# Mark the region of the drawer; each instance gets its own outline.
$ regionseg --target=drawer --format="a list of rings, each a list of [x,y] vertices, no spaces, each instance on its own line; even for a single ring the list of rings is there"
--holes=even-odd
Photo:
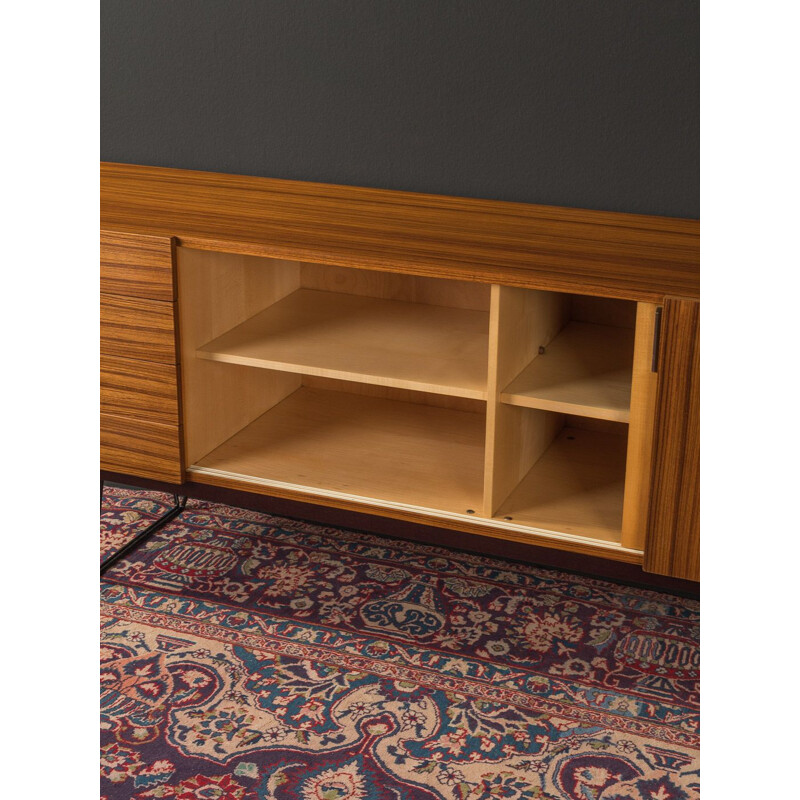
[[[175,328],[175,303],[164,302],[112,295],[101,295],[100,316],[101,354],[173,365],[178,362]]]
[[[101,232],[100,247],[100,284],[102,293],[130,296],[171,302],[175,300],[173,257],[173,242],[172,238],[105,232]]]
[[[176,483],[183,483],[183,474],[181,452],[181,428],[176,425],[167,425],[116,415],[101,413],[100,418],[101,426],[100,437],[101,469],[123,473],[128,475]]]
[[[101,413],[129,416],[169,425],[178,426],[180,421],[179,414],[178,371],[176,365],[155,363],[145,361],[101,355],[101,393],[100,397]]]

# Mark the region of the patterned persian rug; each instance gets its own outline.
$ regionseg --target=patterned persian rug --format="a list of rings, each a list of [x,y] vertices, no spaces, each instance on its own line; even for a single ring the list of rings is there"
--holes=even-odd
[[[682,800],[699,797],[698,746],[698,603],[664,594],[475,555],[281,518],[221,505],[191,500],[185,512],[133,555],[111,569],[102,583],[101,710],[101,793],[104,798],[174,798],[178,800],[555,800]],[[107,555],[168,507],[167,496],[108,487],[102,513],[102,550]]]

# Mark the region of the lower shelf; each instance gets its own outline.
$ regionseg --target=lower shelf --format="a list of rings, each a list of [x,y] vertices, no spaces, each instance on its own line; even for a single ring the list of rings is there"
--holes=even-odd
[[[626,436],[566,427],[559,434],[547,450],[502,505],[495,518],[501,520],[509,516],[514,523],[554,531],[576,534],[600,540],[619,543],[621,538],[626,452]]]
[[[542,535],[605,546],[620,546],[625,475],[626,436],[566,426],[490,520],[482,516],[485,414],[303,386],[220,445],[188,470],[246,482],[268,482],[290,490],[373,503],[431,515],[442,513],[503,529],[511,539]]]
[[[249,477],[273,481],[462,514],[482,509],[485,415],[361,395],[302,387],[200,460],[198,466]]]

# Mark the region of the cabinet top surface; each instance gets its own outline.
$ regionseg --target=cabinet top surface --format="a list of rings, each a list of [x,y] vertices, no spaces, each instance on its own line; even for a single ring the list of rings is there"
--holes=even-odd
[[[445,277],[657,302],[669,295],[699,299],[699,221],[415,193],[122,164],[101,163],[101,228],[109,231],[175,237],[180,245],[194,248]]]

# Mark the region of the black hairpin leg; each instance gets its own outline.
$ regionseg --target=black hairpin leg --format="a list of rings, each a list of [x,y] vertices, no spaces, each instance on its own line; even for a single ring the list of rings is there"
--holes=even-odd
[[[188,498],[173,494],[174,504],[172,508],[142,531],[111,556],[101,562],[100,571],[101,576],[115,563],[128,555],[159,530],[180,514],[185,508]]]

